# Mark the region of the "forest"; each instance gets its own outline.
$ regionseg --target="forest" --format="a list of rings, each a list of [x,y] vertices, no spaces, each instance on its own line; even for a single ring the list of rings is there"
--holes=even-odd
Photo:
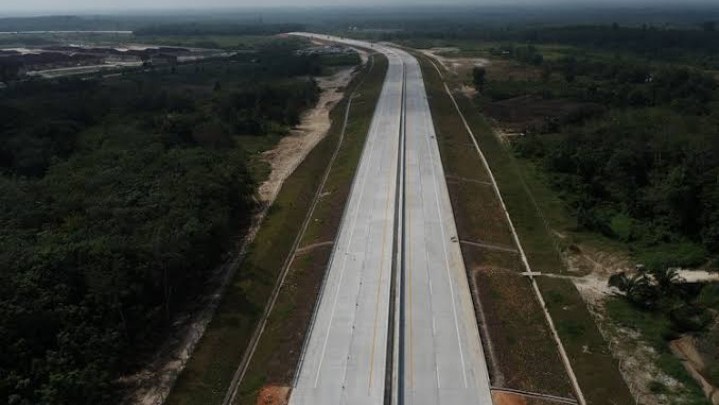
[[[550,176],[550,181],[576,216],[578,225],[630,244],[649,268],[702,265],[707,256],[719,253],[719,157],[717,83],[714,77],[700,69],[674,65],[654,64],[633,59],[592,57],[579,54],[547,59],[533,44],[492,48],[490,52],[529,66],[538,74],[522,80],[488,80],[482,68],[475,69],[474,81],[489,112],[502,119],[500,106],[515,98],[530,95],[540,104],[558,100],[575,107],[564,113],[543,111],[543,119],[522,129],[523,136],[512,143],[519,157],[535,160]]]
[[[255,190],[259,175],[248,165],[248,154],[236,138],[282,136],[318,98],[318,88],[311,76],[323,70],[318,58],[294,55],[295,42],[270,43],[251,55],[240,55],[231,60],[182,65],[108,79],[93,78],[19,82],[0,92],[0,348],[0,399],[9,404],[67,404],[116,402],[119,376],[136,368],[164,337],[175,315],[194,300],[215,268],[237,244],[256,209]]]
[[[533,191],[550,223],[568,257],[598,257],[596,274],[608,271],[610,292],[604,302],[604,313],[611,326],[631,331],[637,335],[619,335],[621,343],[630,342],[632,348],[648,345],[654,352],[650,366],[657,368],[646,388],[653,394],[669,397],[668,403],[705,403],[704,395],[668,344],[680,338],[691,339],[704,362],[700,372],[713,385],[719,384],[717,313],[719,309],[719,285],[715,282],[687,281],[690,268],[715,272],[719,267],[719,89],[715,55],[708,51],[716,32],[709,26],[675,35],[669,31],[657,32],[642,28],[625,29],[611,26],[600,30],[596,27],[559,27],[543,29],[531,40],[485,43],[459,51],[491,59],[488,65],[473,67],[471,80],[478,93],[474,101],[481,112],[491,118],[514,155],[525,188]],[[666,54],[657,56],[650,44],[666,46]],[[683,383],[684,389],[666,382],[663,374]],[[619,264],[611,262],[616,256],[627,260]]]
[[[719,125],[716,79],[699,69],[620,60],[600,60],[571,56],[545,61],[537,49],[531,46],[515,47],[506,55],[539,68],[539,78],[528,81],[475,83],[484,87],[484,95],[489,103],[529,93],[541,100],[553,99],[570,100],[582,107],[562,116],[547,116],[542,124],[524,130],[526,135],[513,144],[519,156],[535,160],[550,174],[551,182],[576,215],[578,225],[631,244],[640,252],[640,258],[648,267],[691,266],[702,264],[707,256],[719,252],[719,140],[716,136]]]

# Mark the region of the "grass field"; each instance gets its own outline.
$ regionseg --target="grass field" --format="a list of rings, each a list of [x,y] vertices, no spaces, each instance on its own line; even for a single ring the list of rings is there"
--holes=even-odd
[[[546,392],[566,391],[568,380],[564,373],[552,340],[548,334],[542,339],[546,327],[543,322],[530,322],[531,314],[539,314],[541,309],[536,301],[527,308],[518,308],[512,297],[527,297],[528,283],[523,285],[509,273],[517,268],[506,268],[511,261],[476,252],[465,256],[468,271],[476,273],[480,297],[496,352],[509,352],[510,356],[498,356],[499,369],[514,377],[523,374],[520,381],[504,379],[507,388],[523,387]],[[562,279],[542,279],[539,284],[586,399],[589,404],[621,404],[632,403],[633,399],[620,374],[618,368],[581,297],[572,282]],[[562,247],[550,230],[547,220],[512,155],[493,133],[492,129],[473,103],[458,91],[456,99],[490,165],[533,271],[537,272],[567,274],[568,270],[561,254]],[[434,67],[423,60],[423,70],[430,94],[430,100],[436,125],[441,128],[455,112],[442,95],[441,80]],[[453,199],[459,223],[463,223],[466,212],[477,212],[493,204],[480,204],[479,193],[459,193]],[[462,159],[460,155],[449,155],[451,149],[441,148],[444,161],[451,161],[454,166]],[[500,225],[485,226],[491,233],[487,239],[498,238]],[[507,318],[515,317],[518,309],[529,317],[523,321],[507,322]],[[445,134],[467,134],[455,124],[447,127]],[[479,172],[481,165],[478,157],[475,162],[465,161]],[[538,363],[543,366],[535,370],[527,365]],[[496,216],[484,215],[484,222]],[[501,263],[497,269],[490,260]],[[528,345],[527,337],[535,340]]]
[[[217,311],[166,403],[171,404],[204,404],[221,402],[229,384],[284,262],[290,251],[297,233],[307,213],[324,171],[338,141],[336,130],[318,144],[284,184],[273,205],[269,209],[260,229],[230,284]]]
[[[371,70],[364,75],[358,76],[348,88],[347,94],[354,92],[356,96],[352,101],[343,140],[308,226],[297,249],[302,251],[291,265],[288,276],[251,363],[236,400],[236,404],[253,404],[259,390],[265,384],[287,385],[292,382],[316,300],[333,247],[325,244],[313,248],[317,243],[334,242],[350,190],[353,177],[360,158],[376,103],[382,88],[388,62],[384,56],[375,53]],[[348,101],[347,96],[332,112],[333,124],[328,137],[339,138]]]

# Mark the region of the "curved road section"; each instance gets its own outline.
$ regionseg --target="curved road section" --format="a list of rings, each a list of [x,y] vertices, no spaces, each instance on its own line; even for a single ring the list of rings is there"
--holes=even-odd
[[[456,228],[420,67],[416,59],[406,52],[389,46],[311,34],[296,34],[377,50],[388,58],[389,66],[339,232],[291,397],[290,405],[341,404],[491,404],[489,380],[463,261],[456,234]],[[391,294],[392,279],[397,280],[395,293]]]

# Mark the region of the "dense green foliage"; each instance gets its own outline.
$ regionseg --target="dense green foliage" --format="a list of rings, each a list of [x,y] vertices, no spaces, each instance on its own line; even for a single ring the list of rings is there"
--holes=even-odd
[[[303,76],[319,71],[318,61],[294,55],[286,46],[271,46],[248,57],[136,74],[107,81],[71,79],[52,83],[41,81],[17,84],[0,95],[0,326],[0,399],[11,404],[91,404],[115,402],[115,378],[132,367],[143,351],[150,351],[167,330],[173,315],[200,292],[212,271],[234,245],[255,209],[255,179],[247,168],[247,156],[233,135],[284,134],[287,127],[297,123],[300,112],[317,100],[317,84]]]
[[[547,117],[544,125],[531,131],[514,144],[520,156],[537,160],[551,174],[552,181],[576,214],[579,225],[631,243],[647,254],[641,257],[649,267],[658,268],[668,265],[698,265],[704,260],[706,250],[713,253],[719,252],[719,137],[719,110],[716,105],[716,81],[701,71],[680,67],[656,66],[632,62],[592,60],[588,58],[568,57],[541,63],[542,75],[523,86],[510,82],[489,82],[485,96],[492,100],[502,100],[529,93],[544,99],[560,98],[592,107],[576,110],[566,117]],[[536,53],[532,48],[520,55]],[[518,55],[514,49],[509,55]]]
[[[628,302],[640,310],[662,312],[669,322],[668,328],[664,330],[662,338],[668,340],[673,339],[686,332],[697,332],[702,330],[712,321],[712,315],[708,310],[717,308],[716,303],[702,297],[710,297],[715,294],[716,286],[711,284],[700,286],[680,283],[676,269],[668,270],[654,270],[650,272],[642,272],[632,275],[621,273],[613,275],[609,280],[609,286],[615,287],[624,294]]]

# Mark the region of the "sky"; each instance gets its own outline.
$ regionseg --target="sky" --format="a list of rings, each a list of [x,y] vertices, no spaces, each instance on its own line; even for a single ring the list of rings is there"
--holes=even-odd
[[[610,2],[615,5],[626,6],[646,6],[677,3],[671,0],[1,0],[0,15],[4,15],[16,13],[47,14],[58,14],[135,11],[146,10],[178,10],[224,8],[290,7],[295,8],[307,8],[319,6],[347,7],[425,5],[444,6],[451,4],[477,6],[540,6],[544,4],[567,4],[577,6],[605,6]],[[682,0],[681,4],[685,6],[689,4],[704,5],[716,4],[717,0]]]

